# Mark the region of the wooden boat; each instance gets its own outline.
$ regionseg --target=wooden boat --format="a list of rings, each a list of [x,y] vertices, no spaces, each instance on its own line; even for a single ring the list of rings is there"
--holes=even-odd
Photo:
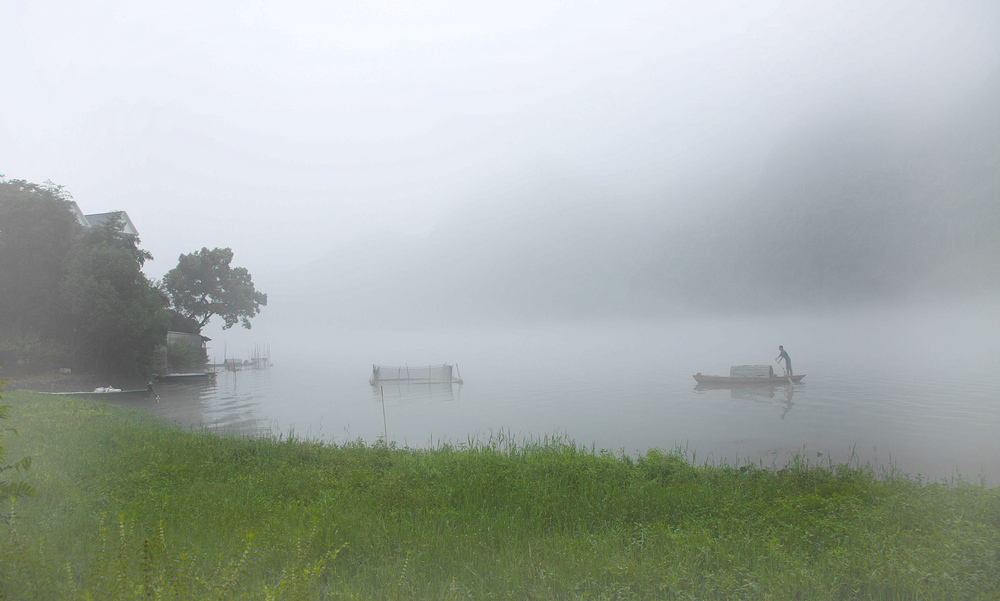
[[[41,394],[56,396],[70,396],[93,400],[119,400],[137,398],[145,398],[151,396],[158,397],[151,383],[144,389],[131,389],[125,390],[113,388],[98,388],[92,391],[56,392],[42,392]]]
[[[190,382],[194,383],[212,381],[216,378],[216,372],[198,372],[196,373],[183,373],[162,375],[158,376],[158,380],[165,382],[170,382],[174,383],[181,382]]]
[[[753,386],[779,386],[793,384],[799,384],[802,379],[806,375],[776,376],[768,379],[746,378],[734,378],[722,376],[704,375],[700,373],[693,375],[697,382],[696,387],[700,389],[715,388],[733,388]]]
[[[777,386],[791,384],[799,384],[806,374],[785,376],[774,374],[773,367],[766,365],[742,365],[731,367],[729,376],[705,375],[698,373],[693,376],[700,387],[738,387],[764,385]]]

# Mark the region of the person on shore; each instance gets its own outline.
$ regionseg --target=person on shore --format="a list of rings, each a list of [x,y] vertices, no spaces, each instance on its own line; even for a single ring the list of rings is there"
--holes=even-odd
[[[776,360],[780,364],[783,359],[784,361],[784,365],[785,375],[789,376],[793,375],[793,371],[788,353],[784,350],[782,345],[779,345],[779,354]]]

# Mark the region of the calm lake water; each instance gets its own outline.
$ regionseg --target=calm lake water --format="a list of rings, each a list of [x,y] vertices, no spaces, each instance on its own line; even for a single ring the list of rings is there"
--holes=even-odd
[[[812,461],[846,462],[852,457],[937,481],[957,475],[1000,485],[1000,319],[993,307],[970,304],[943,315],[936,310],[872,311],[862,315],[797,316],[786,318],[599,323],[531,327],[335,333],[272,345],[273,368],[219,374],[214,385],[158,385],[160,401],[132,404],[185,425],[246,432],[268,432],[342,442],[359,438],[372,443],[382,437],[414,448],[487,439],[501,431],[518,439],[563,436],[579,445],[635,454],[651,448],[684,447],[698,462],[783,464],[796,453]],[[692,373],[727,375],[732,364],[774,364],[779,343],[792,355],[795,372],[807,374],[800,386],[696,391]],[[373,362],[385,365],[457,363],[464,385],[384,385],[381,389],[368,384]]]

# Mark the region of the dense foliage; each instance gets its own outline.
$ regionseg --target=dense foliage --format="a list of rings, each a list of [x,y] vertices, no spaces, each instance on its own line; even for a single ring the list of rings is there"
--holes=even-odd
[[[196,320],[189,318],[171,308],[166,311],[169,318],[169,322],[168,326],[170,331],[194,334],[201,334],[201,328]]]
[[[199,251],[179,256],[178,266],[164,275],[164,284],[173,302],[174,309],[183,316],[197,322],[200,329],[205,326],[213,316],[220,316],[224,321],[223,330],[240,323],[244,328],[251,329],[250,318],[259,314],[261,307],[267,305],[267,295],[256,290],[250,273],[244,267],[230,267],[234,252],[229,248],[203,249]]]
[[[267,302],[266,294],[256,291],[249,272],[243,267],[229,267],[233,254],[230,249],[205,250],[181,256],[177,268],[168,273],[165,288],[147,278],[141,269],[152,254],[140,247],[138,237],[125,233],[122,219],[113,219],[92,227],[82,225],[73,211],[71,197],[61,186],[0,179],[0,363],[8,373],[37,373],[67,366],[120,377],[144,377],[151,370],[158,349],[164,345],[167,329],[197,334],[213,315],[222,316],[227,328],[238,322],[249,329],[249,321]]]
[[[111,220],[100,226],[82,227],[72,209],[69,196],[59,186],[34,184],[19,180],[0,181],[0,360],[10,373],[28,373],[69,366],[120,376],[141,376],[150,369],[155,349],[163,343],[167,326],[166,297],[141,269],[151,255],[140,247],[137,237],[125,234],[121,220]]]
[[[155,349],[165,341],[168,319],[164,310],[168,299],[139,269],[150,254],[138,248],[136,238],[121,234],[121,222],[112,225],[87,228],[77,239],[77,244],[69,261],[69,274],[63,287],[72,318],[74,346],[78,359],[87,368],[105,372],[116,371],[131,375],[142,375],[152,366]]]
[[[17,443],[37,457],[30,479],[43,494],[17,502],[12,528],[0,528],[0,598],[307,599],[997,599],[1000,591],[1000,490],[961,481],[929,484],[865,465],[813,465],[801,459],[785,467],[697,465],[682,454],[652,450],[639,458],[588,450],[564,441],[517,442],[502,434],[484,442],[415,450],[360,443],[330,444],[280,437],[244,438],[163,426],[150,415],[118,407],[20,392],[11,396],[12,415],[24,432]]]
[[[200,347],[196,348],[182,341],[178,341],[167,346],[167,355],[168,369],[173,373],[203,371],[207,360],[207,356],[205,350]]]
[[[12,431],[16,434],[16,430],[0,426],[0,500],[4,500],[10,497],[26,496],[34,493],[34,489],[25,482],[11,482],[2,477],[4,472],[12,470],[21,471],[29,468],[31,464],[31,457],[25,457],[15,463],[4,465],[4,461],[7,453],[4,443],[3,444],[5,432]],[[0,403],[0,420],[7,420],[9,407]],[[7,380],[0,380],[0,394]]]
[[[58,344],[69,323],[69,311],[62,294],[62,286],[68,272],[68,260],[80,226],[69,207],[68,200],[60,188],[48,185],[38,185],[18,180],[0,181],[0,364],[10,368],[19,360],[23,363],[25,359],[38,354],[40,347]],[[17,357],[12,346],[23,347],[27,355]]]

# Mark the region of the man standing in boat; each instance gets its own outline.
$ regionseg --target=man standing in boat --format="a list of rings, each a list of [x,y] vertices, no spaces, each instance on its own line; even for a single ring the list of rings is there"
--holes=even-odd
[[[782,358],[784,361],[785,376],[789,376],[793,375],[793,371],[788,353],[784,350],[782,345],[779,345],[779,354],[776,360],[780,365]]]

